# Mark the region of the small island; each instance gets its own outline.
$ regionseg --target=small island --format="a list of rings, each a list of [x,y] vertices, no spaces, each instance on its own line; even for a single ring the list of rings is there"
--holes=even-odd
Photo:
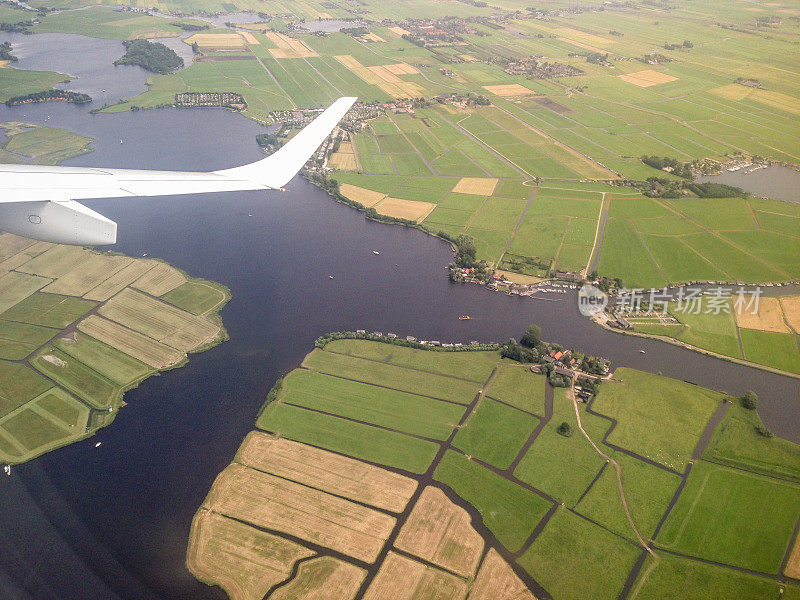
[[[50,127],[25,122],[8,121],[0,123],[0,130],[5,134],[6,138],[0,145],[0,163],[29,163],[49,165],[55,165],[66,159],[92,152],[92,139],[62,128]]]
[[[114,61],[114,65],[137,65],[149,71],[160,74],[170,73],[183,66],[185,62],[172,49],[161,43],[148,41],[143,39],[123,41],[126,51],[125,55]]]
[[[6,101],[6,105],[11,106],[16,106],[29,103],[36,103],[50,101],[64,101],[79,104],[91,102],[92,98],[88,94],[57,89],[51,89],[49,90],[35,92],[24,95],[12,97]]]
[[[227,287],[191,277],[161,261],[93,251],[85,248],[40,242],[5,233],[0,234],[0,261],[6,269],[0,276],[0,462],[9,465],[25,462],[44,453],[93,435],[98,429],[110,425],[124,404],[123,393],[156,373],[186,364],[188,354],[208,349],[228,338],[217,312],[231,299]]]

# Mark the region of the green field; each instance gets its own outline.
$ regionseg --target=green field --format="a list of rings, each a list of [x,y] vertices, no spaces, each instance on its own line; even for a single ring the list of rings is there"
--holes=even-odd
[[[745,473],[706,463],[698,463],[693,467],[685,489],[657,538],[658,545],[680,553],[697,556],[722,563],[768,573],[777,573],[789,545],[800,511],[800,486],[750,473]]]

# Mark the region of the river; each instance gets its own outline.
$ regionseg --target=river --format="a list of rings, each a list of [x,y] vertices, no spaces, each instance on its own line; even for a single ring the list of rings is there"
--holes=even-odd
[[[554,294],[555,301],[510,297],[475,286],[449,283],[444,266],[453,258],[448,245],[419,231],[374,223],[297,177],[284,193],[240,193],[141,199],[96,200],[85,203],[119,223],[118,252],[162,258],[192,274],[229,285],[234,297],[221,313],[231,340],[192,358],[187,366],[150,379],[125,395],[126,405],[113,424],[91,439],[45,455],[0,478],[0,596],[20,600],[57,597],[91,599],[224,598],[223,593],[196,581],[184,566],[189,525],[217,473],[229,463],[275,379],[298,365],[319,334],[330,331],[361,328],[447,341],[500,341],[520,334],[530,322],[541,324],[545,338],[610,358],[615,363],[657,372],[736,394],[752,388],[761,396],[760,412],[770,428],[783,437],[800,440],[800,384],[795,380],[701,355],[657,341],[629,337],[603,330],[578,315],[575,294]],[[18,120],[64,127],[95,139],[93,153],[70,160],[68,164],[155,169],[206,170],[230,167],[261,157],[253,138],[263,127],[232,112],[219,109],[164,109],[91,116],[89,108],[59,102],[9,108],[0,105],[0,121]],[[25,37],[19,66],[87,74],[70,85],[76,91],[103,90],[114,98],[141,92],[147,73],[133,66],[104,67],[123,52],[120,42],[55,35]],[[51,51],[80,44],[81,52],[62,52],[72,63]]]

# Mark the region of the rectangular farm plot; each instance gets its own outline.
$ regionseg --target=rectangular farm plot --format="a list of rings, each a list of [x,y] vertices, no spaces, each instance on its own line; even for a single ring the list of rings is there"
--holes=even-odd
[[[79,323],[78,328],[81,332],[121,351],[156,369],[170,368],[185,359],[185,353],[168,346],[139,333],[96,315],[91,315]]]
[[[488,196],[492,195],[497,185],[499,180],[495,178],[462,177],[453,188],[451,192],[463,194],[472,194],[482,196]]]
[[[5,416],[23,404],[52,388],[52,384],[33,370],[20,363],[13,363],[0,360],[0,417]]]
[[[372,462],[402,469],[415,473],[424,473],[433,460],[439,448],[438,444],[396,432],[320,413],[278,402],[273,402],[262,412],[257,421],[257,426],[261,429],[280,434],[292,439]]]
[[[511,405],[523,411],[540,415],[544,415],[545,377],[531,372],[527,367],[507,364],[502,364],[487,391],[487,396]]]
[[[464,413],[464,407],[458,404],[447,402],[310,371],[297,369],[285,378],[279,398],[282,402],[377,425],[405,433],[443,440],[448,438]]]
[[[220,326],[205,319],[131,289],[127,288],[115,296],[98,310],[101,315],[122,325],[183,352],[189,352],[214,341],[220,333]]]
[[[497,85],[481,86],[491,93],[501,97],[510,97],[534,94],[532,90],[520,84],[501,84]]]
[[[234,600],[262,600],[271,587],[288,578],[296,561],[313,555],[313,551],[289,540],[270,534],[202,507],[193,518],[187,555],[187,566],[194,575],[203,581],[220,585]]]
[[[679,78],[650,69],[649,69],[616,76],[620,79],[628,83],[634,84],[639,87],[648,87],[677,80]]]
[[[462,508],[452,503],[442,491],[434,487],[427,487],[414,507],[408,519],[402,528],[395,543],[395,547],[467,578],[475,575],[484,545],[482,537],[472,528],[470,515]]]
[[[142,362],[112,347],[102,343],[88,336],[76,332],[71,335],[54,340],[53,345],[61,351],[79,361],[110,380],[122,386],[127,386],[140,380],[152,373],[153,369]]]
[[[90,252],[78,246],[62,245],[55,245],[43,253],[25,263],[23,266],[17,268],[17,270],[54,279],[62,276],[80,266]]]
[[[392,217],[413,221],[418,223],[424,220],[436,207],[436,203],[425,202],[389,197],[385,197],[372,207],[380,213]]]
[[[226,468],[217,478],[204,503],[204,507],[258,527],[275,530],[327,547],[366,562],[373,562],[385,543],[395,523],[395,519],[387,515],[341,498],[234,463]]]
[[[526,600],[537,600],[510,567],[494,549],[490,549],[481,566],[470,593],[469,600],[494,600],[503,599]]]
[[[701,462],[694,465],[685,488],[658,536],[657,543],[664,548],[722,563],[763,572],[777,573],[787,549],[792,541],[794,526],[800,514],[800,486],[783,481],[730,469],[713,464]]]
[[[95,307],[98,303],[72,297],[36,292],[2,313],[3,318],[15,321],[48,327],[62,329],[72,323]]]
[[[343,497],[397,513],[403,510],[417,487],[415,480],[369,464],[284,438],[278,438],[255,430],[248,435],[237,453],[235,461],[254,469],[266,472]]]
[[[742,310],[734,310],[737,325],[742,328],[781,333],[787,333],[791,331],[784,318],[783,312],[781,308],[781,302],[778,298],[770,297],[760,297],[757,306],[750,309],[742,306]],[[753,312],[753,308],[758,309]]]
[[[220,48],[225,49],[240,48],[244,48],[246,44],[245,39],[237,33],[196,33],[184,41],[190,45],[197,43],[198,47],[207,48]]]
[[[377,575],[363,597],[366,600],[385,600],[390,597],[394,600],[414,600],[422,598],[446,598],[450,600],[464,600],[468,592],[468,587],[465,581],[448,573],[392,552],[390,552],[384,561]]]
[[[339,191],[349,199],[360,203],[368,208],[373,206],[388,196],[387,194],[353,185],[351,184],[344,183],[340,185]]]
[[[75,296],[82,296],[113,275],[135,261],[129,257],[100,255],[92,252],[86,252],[81,261],[75,268],[60,276],[42,290],[43,292]]]
[[[354,357],[337,354],[316,349],[305,358],[303,366],[320,372],[412,393],[450,401],[465,405],[472,401],[480,387],[477,383],[416,370],[403,368],[388,364],[381,364]]]
[[[105,301],[131,284],[159,264],[153,261],[141,260],[135,260],[112,275],[84,294],[83,297],[89,300]]]
[[[75,395],[85,400],[98,409],[105,409],[116,404],[122,395],[119,387],[101,375],[72,357],[50,347],[46,347],[31,362],[32,366]]]
[[[165,263],[160,262],[156,262],[152,269],[150,269],[135,281],[131,286],[140,290],[153,296],[159,297],[176,288],[181,285],[186,281],[186,277],[180,271]]]
[[[781,306],[787,322],[796,333],[800,333],[800,296],[787,296],[780,299]]]
[[[10,272],[0,276],[0,315],[46,285],[50,283],[50,279],[45,278],[30,274],[14,272]]]
[[[295,600],[334,599],[349,600],[355,597],[362,583],[366,576],[366,572],[357,566],[329,556],[321,556],[304,562],[300,565],[296,576],[293,580],[277,589],[274,593],[269,596],[269,600]]]
[[[11,360],[22,360],[33,352],[57,334],[57,330],[11,321],[0,320],[0,359]]]
[[[316,52],[301,40],[290,37],[286,35],[275,32],[265,32],[266,37],[275,44],[276,48],[270,48],[269,51],[275,59],[294,58],[306,58],[319,56]]]

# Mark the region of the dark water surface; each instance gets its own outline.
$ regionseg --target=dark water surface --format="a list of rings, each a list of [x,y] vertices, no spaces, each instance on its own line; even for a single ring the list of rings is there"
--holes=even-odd
[[[150,379],[124,397],[128,404],[113,423],[92,439],[58,450],[14,469],[11,477],[0,476],[0,598],[224,598],[222,593],[196,581],[183,566],[190,522],[217,473],[230,462],[275,379],[298,365],[318,335],[335,330],[363,328],[444,341],[499,341],[519,334],[531,321],[541,324],[545,337],[613,360],[614,364],[636,367],[734,393],[754,388],[761,396],[761,412],[769,427],[784,437],[800,440],[800,384],[795,380],[713,359],[653,340],[643,340],[607,332],[579,316],[573,294],[560,294],[554,302],[513,297],[447,281],[445,267],[452,255],[447,244],[417,231],[372,223],[299,178],[286,191],[90,201],[85,203],[119,223],[118,252],[162,258],[193,275],[224,283],[232,289],[233,299],[221,314],[232,340],[192,358],[187,366]],[[72,160],[69,164],[158,169],[207,170],[234,166],[261,157],[253,137],[264,128],[229,111],[164,109],[111,115],[89,115],[86,108],[60,102],[0,109],[0,120],[22,120],[64,127],[95,139],[95,152]],[[119,89],[141,91],[144,79],[137,67],[113,73]],[[92,39],[83,54],[113,60],[115,42]],[[471,321],[458,321],[460,314],[472,315]]]
[[[724,170],[719,175],[698,177],[698,181],[721,183],[739,187],[756,196],[791,202],[800,202],[800,172],[785,166],[775,165],[748,172],[753,167],[748,167],[732,172]]]

